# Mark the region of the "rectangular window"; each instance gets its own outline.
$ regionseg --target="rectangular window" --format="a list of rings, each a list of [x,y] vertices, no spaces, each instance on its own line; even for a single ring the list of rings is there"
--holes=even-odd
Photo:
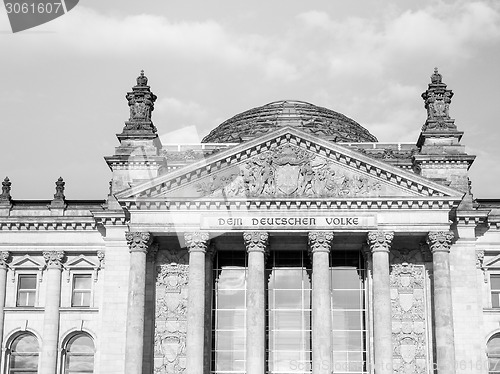
[[[268,363],[269,373],[310,373],[312,368],[311,329],[311,265],[306,251],[271,251],[267,264],[266,277],[268,281],[267,308]]]
[[[37,276],[33,274],[25,274],[19,275],[18,280],[17,306],[31,307],[35,306],[36,290],[37,280]]]
[[[70,304],[74,307],[90,307],[91,297],[91,292],[92,280],[90,274],[77,274],[79,275],[74,275],[73,279],[73,283],[72,304]]]
[[[212,359],[212,373],[220,373],[243,374],[247,371],[245,366],[246,342],[246,278],[247,274],[246,253],[233,251],[218,251],[214,263],[214,294],[212,315],[213,319],[213,336]]]
[[[332,308],[333,352],[333,373],[344,373],[357,374],[366,373],[366,347],[365,340],[366,336],[365,317],[365,283],[364,262],[359,251],[344,251],[338,250],[331,253],[330,264]]]
[[[490,277],[491,295],[492,307],[495,308],[500,308],[500,274],[492,274]]]

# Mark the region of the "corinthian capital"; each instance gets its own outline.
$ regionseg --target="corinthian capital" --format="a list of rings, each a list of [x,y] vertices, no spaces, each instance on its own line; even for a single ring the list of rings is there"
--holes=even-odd
[[[188,232],[184,234],[185,241],[189,252],[206,252],[207,246],[208,246],[209,236],[207,232]]]
[[[369,246],[372,253],[377,252],[389,252],[394,236],[394,232],[384,231],[372,231],[368,233],[367,242]]]
[[[126,235],[127,244],[128,244],[130,252],[140,252],[147,253],[148,249],[151,244],[153,239],[152,235],[148,232],[127,232]]]
[[[64,256],[64,251],[43,251],[43,256],[46,262],[47,268],[61,268]]]
[[[247,251],[248,252],[266,252],[267,247],[268,243],[268,238],[269,236],[267,232],[261,231],[249,231],[243,233],[243,237]]]
[[[332,231],[313,231],[308,233],[309,248],[311,253],[320,252],[329,252],[330,250],[332,241],[334,236]]]
[[[427,239],[427,243],[432,253],[439,252],[450,252],[451,242],[455,235],[450,231],[437,231],[435,232],[429,232]]]
[[[7,265],[8,260],[10,256],[10,252],[6,251],[2,251],[1,253],[0,251],[0,268],[5,268]]]

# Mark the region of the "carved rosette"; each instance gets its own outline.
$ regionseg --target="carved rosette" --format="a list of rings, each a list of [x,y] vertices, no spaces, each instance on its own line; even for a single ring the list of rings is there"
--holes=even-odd
[[[267,232],[259,231],[251,231],[243,233],[243,237],[247,252],[262,252],[266,253],[267,249],[268,241],[269,236]]]
[[[8,265],[8,261],[10,257],[10,252],[6,251],[2,251],[1,253],[0,251],[0,268],[6,268]]]
[[[392,318],[392,338],[394,350],[393,357],[393,361],[394,373],[401,374],[422,374],[427,373],[427,358],[428,346],[426,330],[425,277],[425,269],[423,265],[419,265],[405,263],[392,265],[390,277]]]
[[[429,232],[427,239],[427,243],[430,249],[433,254],[437,252],[450,252],[451,243],[455,235],[450,231],[440,231],[438,232]]]
[[[189,232],[184,234],[185,242],[189,252],[206,252],[207,247],[208,245],[209,237],[208,233],[204,232]]]
[[[394,237],[394,233],[387,231],[372,231],[368,233],[367,242],[369,246],[372,253],[379,252],[389,252],[391,247],[392,241]]]
[[[44,251],[42,255],[46,263],[47,268],[54,268],[61,269],[63,260],[65,255],[64,251]]]
[[[148,232],[126,232],[126,238],[130,253],[131,252],[140,252],[147,253],[148,250],[151,244],[153,239],[152,235]]]
[[[186,364],[186,347],[188,284],[187,250],[183,249],[169,249],[158,252],[157,261],[156,296],[155,330],[154,337],[154,374],[176,374],[185,372]]]
[[[309,249],[310,253],[321,252],[330,252],[331,246],[334,236],[333,231],[313,231],[308,233]]]

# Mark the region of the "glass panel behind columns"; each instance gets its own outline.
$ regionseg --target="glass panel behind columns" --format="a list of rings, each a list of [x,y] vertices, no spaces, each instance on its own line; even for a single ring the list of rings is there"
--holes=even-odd
[[[219,374],[227,373],[236,374],[242,374],[246,372],[245,362],[246,344],[246,273],[247,269],[246,256],[245,251],[219,251],[214,260],[214,298],[212,315],[213,337],[211,372]]]
[[[366,373],[366,358],[365,297],[365,278],[364,263],[361,253],[357,251],[336,251],[331,252],[330,263],[332,306],[332,330],[333,339],[332,343],[333,358],[332,369],[333,373],[357,374]]]
[[[292,374],[311,373],[311,268],[307,252],[301,251],[271,251],[267,264],[268,293],[267,314],[268,350],[267,354],[268,360],[267,364],[269,373]]]

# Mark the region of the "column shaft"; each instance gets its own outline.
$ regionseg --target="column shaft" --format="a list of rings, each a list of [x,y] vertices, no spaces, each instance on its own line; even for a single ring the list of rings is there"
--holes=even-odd
[[[428,243],[433,255],[433,277],[434,309],[434,318],[436,345],[437,374],[455,374],[455,352],[453,322],[453,311],[451,289],[450,264],[449,256],[451,241],[453,238],[453,234],[449,232],[434,232],[429,234]]]
[[[248,254],[248,274],[247,278],[246,311],[246,369],[247,374],[260,374],[265,372],[265,288],[265,257],[268,239],[268,234],[265,232],[244,232],[244,238]]]
[[[128,232],[126,236],[130,251],[129,284],[127,314],[125,365],[125,372],[128,374],[142,374],[144,339],[145,296],[146,272],[146,257],[148,249],[152,241],[152,237],[149,233],[133,232]]]
[[[333,239],[333,233],[320,231],[309,233],[309,243],[312,256],[312,350],[313,354],[312,359],[313,374],[330,374],[332,371],[332,335],[331,310],[331,295],[330,284],[329,255],[331,243]]]
[[[205,254],[208,243],[208,233],[185,233],[186,244],[189,251],[188,292],[187,329],[186,345],[187,363],[187,374],[202,374],[204,366],[204,345],[205,299]]]
[[[52,251],[48,252],[44,252],[43,255],[47,263],[47,269],[45,274],[46,290],[43,330],[40,369],[40,374],[55,374],[57,367],[58,346],[59,338],[60,303],[61,283],[61,262],[64,256],[64,252],[60,251]]]
[[[373,313],[374,329],[373,333],[374,339],[374,355],[375,373],[380,374],[393,374],[393,369],[392,360],[393,356],[392,337],[392,315],[390,293],[389,262],[389,255],[390,247],[393,237],[393,232],[370,232],[368,235],[368,243],[372,251],[373,281]]]

